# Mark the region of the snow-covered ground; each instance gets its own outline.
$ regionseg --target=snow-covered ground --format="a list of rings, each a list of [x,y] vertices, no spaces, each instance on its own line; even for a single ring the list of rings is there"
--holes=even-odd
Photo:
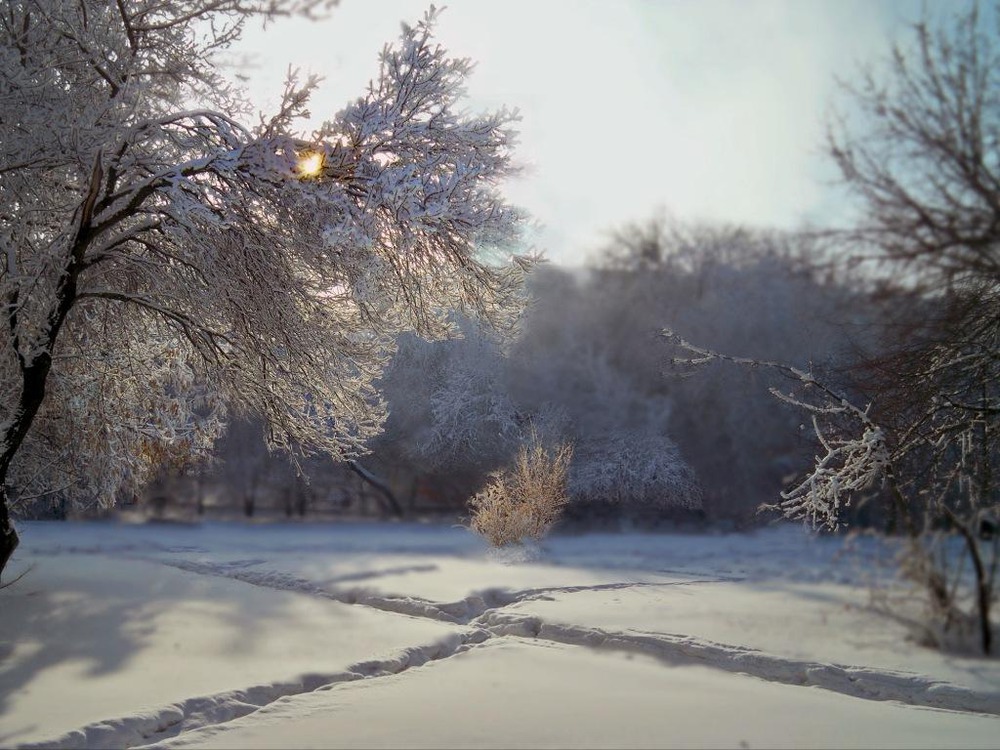
[[[28,571],[16,584],[0,590],[0,747],[609,747],[1000,747],[1000,661],[942,655],[909,641],[905,624],[870,609],[868,584],[884,554],[869,540],[846,552],[839,538],[810,538],[797,526],[780,526],[748,534],[592,534],[552,537],[527,554],[496,554],[464,529],[420,524],[128,524],[96,523],[25,523],[10,575]]]

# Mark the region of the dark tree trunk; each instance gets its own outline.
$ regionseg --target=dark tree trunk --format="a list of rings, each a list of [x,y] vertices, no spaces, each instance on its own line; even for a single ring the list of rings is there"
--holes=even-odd
[[[14,551],[15,551],[19,543],[19,537],[10,519],[7,502],[6,491],[3,483],[0,483],[0,575],[1,575]]]
[[[976,579],[976,594],[977,610],[981,647],[985,655],[990,655],[992,651],[992,626],[990,613],[992,594],[990,580],[986,570],[974,530],[966,526],[952,509],[945,505],[945,512],[952,524],[961,535],[966,543],[969,554],[972,561]]]
[[[51,356],[47,353],[39,354],[30,364],[22,365],[22,384],[20,400],[13,419],[2,438],[5,449],[0,456],[0,576],[4,570],[19,542],[19,537],[13,525],[10,515],[7,481],[11,464],[27,433],[44,399],[46,381],[51,365]]]
[[[408,509],[411,516],[415,516],[417,509],[417,500],[419,484],[419,479],[414,478],[411,483],[408,501]]]
[[[365,482],[377,490],[381,498],[380,503],[390,514],[398,518],[403,517],[403,510],[392,491],[385,482],[382,481],[367,469],[359,464],[352,460],[347,462],[348,467]]]
[[[205,511],[204,492],[204,481],[200,473],[195,479],[196,485],[196,512],[199,517],[204,515]]]
[[[296,508],[299,516],[303,518],[306,516],[309,497],[308,493],[309,491],[307,487],[298,482],[295,484],[295,496]]]
[[[20,399],[5,433],[0,438],[4,447],[0,457],[0,572],[1,576],[20,539],[13,527],[9,514],[7,483],[10,467],[14,457],[21,446],[44,400],[47,380],[52,364],[52,354],[56,341],[70,311],[77,299],[77,280],[82,268],[85,252],[94,236],[90,224],[103,180],[102,158],[99,152],[96,157],[87,193],[77,215],[78,220],[75,238],[70,246],[65,266],[56,284],[54,304],[47,317],[45,329],[36,341],[36,346],[26,348],[36,351],[30,359],[23,353],[19,337],[21,333],[15,304],[10,304],[7,321],[12,337],[13,348],[22,376]],[[15,291],[7,301],[16,304],[19,294]]]

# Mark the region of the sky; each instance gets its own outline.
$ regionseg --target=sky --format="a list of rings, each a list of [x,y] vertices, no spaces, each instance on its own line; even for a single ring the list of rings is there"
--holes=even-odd
[[[509,106],[520,110],[518,158],[526,172],[505,187],[510,201],[527,209],[537,223],[525,240],[556,264],[576,267],[594,255],[614,228],[664,211],[682,221],[723,221],[752,226],[785,228],[838,222],[848,210],[823,152],[824,123],[839,100],[836,77],[851,78],[863,63],[883,60],[890,46],[923,11],[919,0],[450,0],[440,17],[435,37],[452,54],[478,61],[468,85],[470,111]],[[239,65],[254,107],[272,112],[289,66],[325,77],[311,108],[317,125],[360,94],[377,72],[378,54],[385,43],[398,38],[401,21],[417,21],[431,4],[425,0],[345,0],[321,21],[280,20],[263,29],[249,28],[230,59]]]

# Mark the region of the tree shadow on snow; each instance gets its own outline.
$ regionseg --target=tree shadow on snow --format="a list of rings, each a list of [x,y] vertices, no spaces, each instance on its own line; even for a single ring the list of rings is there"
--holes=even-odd
[[[109,691],[117,696],[130,695],[129,687],[146,681],[178,679],[168,703],[206,692],[192,687],[192,695],[184,693],[185,669],[206,667],[208,654],[231,654],[250,660],[269,642],[273,661],[276,630],[291,640],[305,638],[286,597],[269,595],[241,582],[198,575],[155,563],[89,554],[57,554],[32,560],[33,569],[16,584],[0,589],[0,748],[26,741],[28,733],[52,739],[86,723],[123,716],[149,705],[109,702],[93,715],[75,705],[61,706],[53,695],[44,711],[38,710],[41,691],[51,691],[56,681],[72,680],[79,685],[80,703],[97,706],[101,698],[89,693],[98,680],[122,681]],[[210,677],[213,692],[250,687],[233,677],[235,684],[223,684],[229,678],[217,672]],[[141,655],[150,660],[142,664],[156,667],[155,673],[141,672],[133,662]],[[267,679],[288,679],[297,675],[276,673]],[[41,724],[40,715],[52,719],[51,729]]]

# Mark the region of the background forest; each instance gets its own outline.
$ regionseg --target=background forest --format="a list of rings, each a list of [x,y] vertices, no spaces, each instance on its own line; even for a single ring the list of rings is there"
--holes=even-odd
[[[759,231],[721,225],[685,225],[661,216],[617,230],[585,269],[540,265],[529,278],[531,301],[516,339],[505,341],[468,318],[459,319],[460,337],[432,343],[405,333],[380,384],[390,413],[384,432],[370,443],[371,453],[350,464],[310,463],[306,477],[298,477],[293,466],[265,449],[259,421],[235,421],[219,444],[217,464],[180,475],[167,472],[136,500],[157,515],[233,514],[290,516],[464,514],[466,502],[496,469],[508,464],[531,429],[550,442],[574,443],[566,521],[592,525],[722,524],[741,528],[769,521],[758,513],[810,459],[817,444],[795,408],[777,403],[768,388],[783,383],[782,376],[760,370],[747,373],[720,363],[693,377],[673,364],[664,327],[723,352],[817,368],[846,376],[875,344],[875,329],[894,294],[888,284],[874,286],[836,272],[819,259],[822,240],[810,235]],[[863,506],[857,519],[880,523],[877,509]],[[49,498],[34,507],[38,516],[53,512]]]
[[[607,250],[582,272],[542,268],[530,279],[533,299],[522,334],[505,359],[486,341],[449,343],[440,376],[430,378],[429,408],[419,423],[430,427],[428,437],[416,443],[432,463],[443,445],[448,461],[460,461],[471,446],[490,445],[493,452],[503,449],[524,423],[576,446],[569,479],[570,519],[622,518],[650,525],[662,520],[720,522],[744,526],[760,522],[755,509],[774,495],[811,449],[808,435],[800,435],[794,410],[776,408],[767,387],[774,382],[766,372],[749,377],[731,368],[714,367],[694,378],[674,367],[661,330],[670,326],[709,346],[750,356],[842,368],[864,334],[866,322],[850,288],[829,279],[806,258],[808,239],[722,226],[684,227],[660,218],[616,232]],[[463,436],[450,425],[458,421],[450,410],[454,393],[467,400],[464,411],[483,415],[481,432]],[[390,403],[408,390],[393,369],[388,380]],[[842,322],[849,309],[855,324]]]

